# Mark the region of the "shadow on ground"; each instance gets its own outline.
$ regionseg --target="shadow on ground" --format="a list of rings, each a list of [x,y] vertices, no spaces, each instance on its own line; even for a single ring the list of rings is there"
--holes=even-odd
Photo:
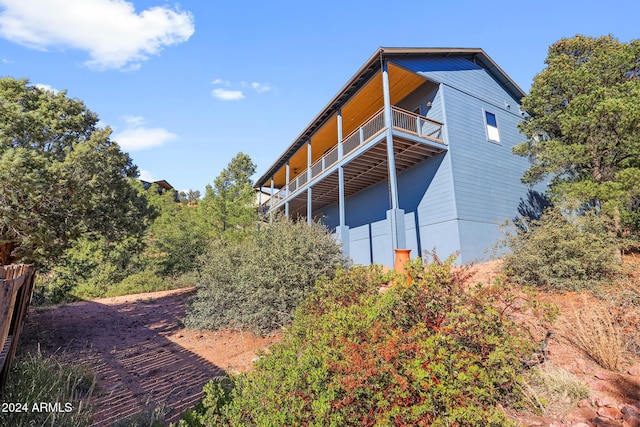
[[[156,298],[137,295],[123,304],[110,304],[92,301],[84,301],[33,314],[29,318],[23,337],[23,345],[31,346],[39,343],[42,351],[46,354],[56,353],[68,362],[84,364],[96,372],[99,390],[91,403],[96,407],[93,426],[108,426],[115,422],[160,405],[165,405],[169,410],[166,420],[175,422],[184,410],[195,405],[202,396],[202,387],[213,377],[224,375],[224,371],[214,364],[170,341],[167,337],[182,328],[181,319],[184,315],[185,304],[191,292],[184,292]]]

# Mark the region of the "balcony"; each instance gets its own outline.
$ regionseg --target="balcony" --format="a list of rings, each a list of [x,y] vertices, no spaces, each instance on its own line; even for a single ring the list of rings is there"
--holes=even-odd
[[[342,158],[339,157],[339,145],[334,146],[319,159],[271,196],[261,206],[261,212],[268,212],[270,208],[275,208],[281,202],[287,198],[292,199],[298,197],[296,193],[307,187],[306,184],[324,174],[328,175],[337,175],[330,172],[342,159],[343,163],[351,162],[358,169],[353,176],[360,179],[358,184],[353,183],[347,195],[363,188],[363,185],[384,179],[386,175],[386,169],[382,173],[378,172],[374,174],[370,172],[386,161],[386,147],[378,147],[370,150],[372,155],[369,159],[379,159],[374,166],[366,166],[361,162],[356,162],[358,148],[364,147],[375,139],[381,140],[381,136],[386,130],[383,110],[380,110],[363,124],[341,141],[342,151]],[[406,169],[433,155],[446,150],[446,144],[442,138],[442,123],[393,106],[391,119],[394,138],[394,148],[396,152],[396,166],[400,165],[400,170]],[[335,191],[335,177],[322,186],[327,188],[326,193],[331,193],[330,187]],[[368,175],[369,179],[365,183],[361,180]],[[396,140],[402,147],[396,147]],[[365,164],[372,165],[371,161]]]

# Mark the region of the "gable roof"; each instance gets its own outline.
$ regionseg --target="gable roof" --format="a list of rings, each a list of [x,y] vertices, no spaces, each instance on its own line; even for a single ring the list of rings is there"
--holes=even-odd
[[[265,185],[273,174],[285,165],[288,159],[300,149],[316,131],[320,128],[359,90],[373,77],[381,70],[381,64],[383,59],[391,60],[412,57],[457,57],[466,59],[483,67],[518,101],[525,96],[524,92],[486,53],[480,48],[390,48],[380,47],[339,91],[271,166],[255,183],[255,187],[261,187]]]

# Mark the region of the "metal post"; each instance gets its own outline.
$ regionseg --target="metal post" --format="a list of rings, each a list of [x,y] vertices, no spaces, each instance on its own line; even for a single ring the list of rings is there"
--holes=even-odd
[[[269,218],[270,222],[272,221],[273,217],[273,211],[272,213],[273,207],[274,187],[274,180],[272,177],[271,181],[270,196],[270,207]]]
[[[390,98],[389,78],[388,76],[387,61],[383,59],[382,66],[383,91],[384,109],[384,121],[386,129],[387,156],[388,158],[388,169],[391,203],[391,209],[398,209],[399,207],[397,182],[392,130],[392,112]]]
[[[285,169],[285,173],[286,177],[285,178],[286,182],[285,189],[285,215],[288,219],[289,215],[289,204],[290,184],[289,186],[290,178],[290,166],[289,161],[287,161]]]
[[[309,138],[307,145],[307,179],[308,183],[307,198],[307,221],[310,225],[312,221],[312,188],[310,184],[312,177],[312,172],[311,168],[312,162],[312,142]]]
[[[395,159],[392,127],[393,129],[393,121],[391,104],[390,99],[390,88],[387,62],[383,57],[382,62],[383,98],[384,102],[384,119],[386,130],[386,136],[389,184],[390,196],[390,210],[386,213],[391,227],[391,244],[393,250],[406,247],[406,232],[404,222],[404,211],[399,208],[398,188],[395,163]],[[393,253],[388,255],[393,259]]]

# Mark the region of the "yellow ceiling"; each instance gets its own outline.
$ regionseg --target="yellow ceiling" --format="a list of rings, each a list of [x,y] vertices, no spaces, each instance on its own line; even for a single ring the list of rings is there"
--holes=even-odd
[[[342,107],[343,138],[357,129],[367,120],[383,108],[382,74],[379,72]],[[424,78],[412,72],[408,71],[389,63],[390,100],[392,105],[396,104],[425,82]],[[325,152],[337,144],[337,118],[334,114],[311,138],[312,152],[312,163],[323,156]],[[289,159],[290,169],[291,180],[307,168],[307,147],[303,146]],[[284,166],[274,174],[274,186],[279,188],[285,185],[286,172]]]

